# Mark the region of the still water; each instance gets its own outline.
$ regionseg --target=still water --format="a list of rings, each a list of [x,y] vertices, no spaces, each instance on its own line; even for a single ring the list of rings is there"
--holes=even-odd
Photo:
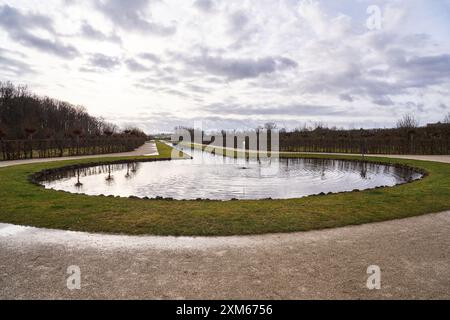
[[[381,186],[392,186],[421,178],[422,175],[409,169],[383,165],[337,160],[307,159],[286,159],[258,160],[234,159],[187,149],[187,153],[193,156],[193,160],[182,160],[151,162],[139,162],[128,164],[105,165],[76,170],[69,170],[47,178],[42,183],[45,188],[92,195],[110,195],[127,197],[132,196],[154,198],[159,197],[190,200],[200,198],[218,200],[243,199],[263,199],[267,198],[278,199],[298,198],[314,194],[369,189]]]

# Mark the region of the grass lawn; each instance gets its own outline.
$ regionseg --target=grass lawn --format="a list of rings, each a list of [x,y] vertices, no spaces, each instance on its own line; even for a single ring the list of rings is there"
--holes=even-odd
[[[171,148],[161,143],[157,143],[160,156],[148,157],[116,158],[101,158],[21,165],[0,169],[0,222],[31,226],[69,230],[110,233],[199,236],[277,233],[329,228],[402,218],[443,211],[450,209],[450,164],[377,157],[370,158],[371,161],[409,165],[427,171],[429,175],[422,180],[396,187],[285,200],[203,201],[142,200],[138,199],[98,197],[73,194],[45,189],[29,182],[28,178],[31,174],[47,169],[83,163],[111,162],[126,159],[170,158]],[[283,157],[327,158],[356,160],[361,158],[354,156],[283,154]]]

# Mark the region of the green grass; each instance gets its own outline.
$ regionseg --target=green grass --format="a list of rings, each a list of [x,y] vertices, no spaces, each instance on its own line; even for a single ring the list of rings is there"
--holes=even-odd
[[[28,182],[28,176],[41,170],[77,164],[115,161],[130,158],[99,158],[94,159],[62,161],[47,163],[22,165],[0,169],[0,222],[59,229],[95,232],[134,234],[175,235],[222,235],[255,234],[301,231],[329,228],[403,218],[441,211],[450,210],[450,165],[442,163],[374,157],[370,161],[407,165],[425,170],[430,174],[422,180],[396,187],[287,200],[217,201],[180,201],[95,197],[48,190]],[[358,160],[356,156],[342,156],[283,154],[284,157],[331,158]],[[158,142],[159,156],[146,158],[170,158],[171,148]],[[132,159],[141,159],[145,157],[135,157]]]

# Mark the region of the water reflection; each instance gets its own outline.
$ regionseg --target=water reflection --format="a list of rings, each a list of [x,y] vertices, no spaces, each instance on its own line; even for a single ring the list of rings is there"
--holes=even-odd
[[[113,183],[111,182],[115,179],[114,178],[111,174],[111,165],[107,165],[108,171],[108,177],[107,175],[106,180],[109,183]]]
[[[80,181],[80,170],[79,168],[76,170],[77,174],[77,184],[76,182],[75,187],[79,188],[83,185]]]
[[[125,176],[126,178],[130,178],[131,177],[130,172],[130,165],[131,164],[127,163],[127,172]]]
[[[362,163],[362,165],[360,175],[362,179],[367,179],[367,163]]]
[[[104,165],[60,172],[46,178],[43,183],[45,187],[77,193],[84,193],[92,195],[101,195],[132,196],[153,198],[158,197],[180,199],[192,199],[203,198],[223,200],[235,199],[262,199],[267,198],[280,199],[301,197],[313,194],[369,189],[381,186],[391,186],[420,178],[421,174],[404,167],[395,167],[370,163],[323,159],[235,159],[194,151],[193,160],[185,160],[154,162],[144,162]]]

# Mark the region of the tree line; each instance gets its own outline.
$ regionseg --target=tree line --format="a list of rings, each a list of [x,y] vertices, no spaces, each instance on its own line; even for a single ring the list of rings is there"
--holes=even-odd
[[[353,129],[349,130],[330,127],[322,123],[318,123],[311,127],[304,126],[291,130],[280,128],[274,123],[268,123],[255,129],[242,131],[218,131],[207,134],[204,132],[200,133],[205,144],[214,143],[214,138],[210,140],[209,136],[221,136],[222,143],[225,145],[227,135],[244,135],[256,134],[257,138],[262,129],[269,133],[274,130],[279,130],[279,150],[286,152],[314,152],[370,154],[450,154],[450,113],[444,117],[442,122],[420,126],[413,114],[406,114],[399,120],[395,128],[365,129]],[[195,136],[193,128],[178,127],[174,130],[184,129],[191,133],[191,137]],[[235,141],[233,148],[241,148]],[[246,143],[247,149],[249,145],[247,138]]]
[[[445,118],[443,122],[419,126],[418,121],[412,115],[408,114],[398,121],[396,128],[362,129],[347,130],[332,128],[322,125],[312,128],[304,128],[291,131],[280,131],[280,149],[283,151],[306,152],[354,153],[379,154],[417,154],[422,155],[445,154],[450,154],[450,114]]]
[[[101,118],[91,116],[83,106],[77,106],[67,102],[47,97],[40,97],[30,92],[26,86],[16,86],[10,82],[0,82],[0,134],[1,146],[0,159],[13,159],[81,154],[92,154],[112,152],[119,152],[132,150],[145,142],[147,136],[142,130],[132,127],[121,130],[117,125],[107,122]]]

